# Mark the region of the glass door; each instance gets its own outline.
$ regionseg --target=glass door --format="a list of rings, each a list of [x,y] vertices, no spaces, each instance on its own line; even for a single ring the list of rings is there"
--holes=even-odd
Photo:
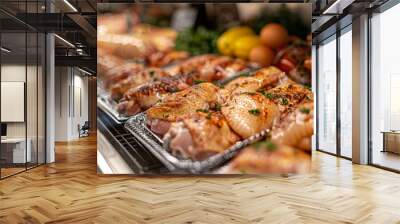
[[[46,42],[45,35],[34,28],[18,20],[7,14],[0,12],[0,91],[0,112],[1,133],[0,156],[0,177],[1,179],[37,166],[44,163],[46,158],[45,131],[45,94],[46,90],[45,79],[45,64],[46,57],[45,46]],[[20,1],[17,5],[10,1],[6,2],[1,1],[0,6],[8,6],[22,15],[26,12],[29,13],[42,13],[43,11],[41,7],[45,1],[31,1],[33,2]]]
[[[318,59],[317,76],[318,81],[317,85],[318,91],[317,95],[318,99],[318,124],[317,149],[323,151],[334,154],[336,154],[337,148],[337,135],[336,110],[337,90],[336,85],[337,81],[336,60],[337,62],[336,54],[337,50],[336,43],[336,35],[333,35],[318,46]]]

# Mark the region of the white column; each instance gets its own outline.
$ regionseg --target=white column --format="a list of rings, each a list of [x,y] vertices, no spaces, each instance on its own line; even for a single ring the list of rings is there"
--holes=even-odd
[[[55,57],[54,50],[55,46],[54,39],[54,34],[47,34],[46,39],[46,48],[47,46],[46,57],[47,64],[46,71],[46,102],[46,146],[47,144],[46,151],[46,163],[51,163],[55,161],[55,148],[54,144],[55,122]]]
[[[50,163],[55,162],[55,147],[54,143],[55,127],[55,45],[54,34],[50,33],[46,35],[46,97],[46,163]],[[54,12],[54,7],[51,1],[46,1],[46,12]]]
[[[352,159],[354,163],[363,164],[368,164],[368,15],[361,15],[361,16],[353,20],[352,29],[353,32],[352,37],[352,46],[353,53],[352,57],[353,67],[352,92],[353,96],[352,107]]]

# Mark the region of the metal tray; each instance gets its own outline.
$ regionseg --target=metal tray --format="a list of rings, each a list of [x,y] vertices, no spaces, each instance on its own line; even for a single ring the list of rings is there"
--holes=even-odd
[[[189,159],[181,159],[171,154],[168,149],[169,141],[163,141],[147,127],[147,119],[145,113],[140,113],[130,118],[125,124],[125,128],[133,134],[142,144],[145,147],[167,167],[171,172],[178,173],[191,173],[196,174],[209,172],[225,163],[236,155],[245,147],[255,142],[260,140],[268,134],[270,130],[265,130],[241,141],[239,141],[223,152],[212,156],[202,161],[193,161]]]
[[[116,110],[117,104],[114,100],[113,101],[107,91],[102,88],[99,87],[97,91],[98,91],[98,105],[107,113],[118,123],[120,124],[125,122],[132,116],[128,116],[121,114]],[[224,85],[235,79],[239,77],[244,76],[244,74],[249,75],[258,70],[258,67],[254,65],[251,65],[250,68],[243,70],[232,76],[218,81],[215,81],[214,84],[219,85]]]
[[[100,108],[110,116],[116,123],[121,124],[128,120],[129,118],[129,116],[125,116],[120,114],[116,109],[117,105],[117,103],[111,99],[110,98],[109,96],[105,94],[106,95],[101,95],[97,97],[97,106]]]

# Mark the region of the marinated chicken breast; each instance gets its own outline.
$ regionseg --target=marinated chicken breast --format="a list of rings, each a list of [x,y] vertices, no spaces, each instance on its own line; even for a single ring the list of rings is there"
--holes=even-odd
[[[150,55],[146,58],[147,64],[152,67],[161,67],[166,66],[170,64],[180,62],[186,59],[190,56],[188,52],[182,51],[173,51],[169,52],[155,52]]]
[[[103,78],[104,85],[106,89],[108,89],[112,86],[136,74],[143,72],[145,68],[142,64],[131,63],[127,63],[127,64],[122,65],[109,70],[108,69],[107,76]]]
[[[144,85],[129,89],[124,95],[122,99],[117,108],[119,112],[128,115],[133,115],[136,113],[129,113],[135,111],[143,111],[149,108],[158,102],[165,97],[168,93],[172,93],[180,91],[189,87],[186,83],[188,78],[187,76],[170,76],[161,78],[157,81],[151,82]],[[129,108],[133,106],[135,108]]]
[[[197,85],[196,85],[179,92],[174,93],[167,96],[159,103],[151,108],[146,112],[148,117],[151,118],[162,119],[170,121],[176,121],[180,117],[184,115],[189,115],[194,113],[198,110],[207,110],[211,107],[210,105],[217,103],[219,99],[217,93],[219,88],[210,83],[202,83]]]
[[[218,87],[210,83],[201,83],[180,92],[174,93],[167,96],[159,103],[155,105],[146,111],[147,118],[149,122],[149,125],[153,131],[160,135],[165,134],[164,130],[165,124],[163,126],[161,132],[153,122],[159,123],[160,121],[169,122],[173,122],[178,121],[184,118],[190,117],[198,111],[207,111],[217,103],[219,99],[218,94],[217,96]]]
[[[284,73],[275,67],[271,66],[271,67],[261,69],[254,73],[254,75],[248,75],[239,77],[226,84],[222,90],[221,89],[221,94],[226,98],[233,95],[240,93],[247,92],[255,92],[261,89],[269,89],[278,85],[284,82],[287,78]]]
[[[145,39],[137,34],[115,34],[105,33],[98,36],[97,39],[97,47],[105,50],[116,56],[129,60],[134,59],[144,58],[151,53],[155,51],[154,47],[149,39]]]
[[[192,57],[184,61],[179,64],[166,68],[166,71],[172,75],[181,74],[188,74],[202,66],[208,61],[212,60],[218,57],[217,55],[207,54],[203,55],[201,55]]]
[[[170,139],[169,147],[174,155],[178,155],[184,158],[189,158],[193,160],[203,160],[213,155],[224,151],[236,142],[240,140],[239,136],[231,130],[224,116],[219,112],[198,112],[188,118],[184,118],[182,121],[173,123],[164,138],[165,140]]]
[[[166,77],[170,75],[169,74],[160,69],[156,68],[150,68],[142,70],[136,73],[132,73],[125,79],[113,85],[111,85],[110,90],[112,99],[117,100],[119,100],[124,96],[122,95],[130,89],[135,88],[138,86],[149,82],[156,81],[162,77]]]
[[[273,101],[278,105],[279,105],[279,109],[281,113],[281,117],[282,119],[297,108],[300,104],[312,102],[313,100],[313,94],[309,89],[302,85],[293,83],[294,82],[290,82],[278,86],[269,90],[263,92],[265,97]]]
[[[279,110],[277,105],[272,101],[268,99],[259,93],[242,93],[232,96],[227,100],[226,104],[223,105],[221,109],[222,113],[226,118],[231,128],[243,138],[249,137],[265,129],[271,128],[274,121],[279,115]]]
[[[311,150],[311,138],[313,134],[313,103],[306,103],[298,106],[298,108],[284,119],[281,121],[276,123],[272,129],[271,136],[272,141],[282,144],[301,149],[310,152]]]
[[[226,56],[206,55],[201,55],[192,58],[176,66],[170,67],[167,71],[171,74],[190,74],[194,80],[205,82],[210,82],[219,80],[231,77],[239,72],[247,70],[252,66],[245,61],[240,59],[234,59]]]
[[[109,76],[108,71],[110,71],[112,69],[122,65],[124,62],[123,60],[119,58],[114,56],[103,50],[99,49],[98,51],[97,58],[97,71],[100,79],[105,79]]]
[[[310,171],[311,161],[311,156],[301,150],[296,149],[289,146],[275,144],[267,140],[266,141],[262,141],[246,148],[237,156],[223,169],[219,172],[226,173],[274,173],[278,174],[287,173],[304,173]]]

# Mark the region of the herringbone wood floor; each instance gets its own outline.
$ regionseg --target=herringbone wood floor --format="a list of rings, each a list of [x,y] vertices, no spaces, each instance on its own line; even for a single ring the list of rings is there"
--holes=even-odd
[[[7,179],[0,181],[0,223],[174,223],[326,223],[400,223],[400,175],[375,168],[366,166],[353,165],[348,161],[320,153],[315,153],[313,161],[313,172],[307,175],[284,177],[277,176],[209,177],[156,177],[106,176],[96,176],[96,145],[95,136],[68,144],[57,144],[57,163],[40,167]]]

